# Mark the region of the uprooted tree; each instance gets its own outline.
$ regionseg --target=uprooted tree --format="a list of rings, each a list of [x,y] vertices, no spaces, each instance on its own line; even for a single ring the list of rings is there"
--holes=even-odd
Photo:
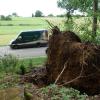
[[[31,74],[27,74],[30,75],[27,77],[26,75],[26,80],[28,80],[40,86],[42,85],[42,86],[54,83],[60,86],[66,86],[75,88],[81,91],[91,95],[100,93],[100,46],[98,45],[87,43],[82,43],[79,37],[74,33],[70,31],[66,31],[62,32],[58,27],[54,27],[52,30],[53,34],[50,37],[48,45],[47,54],[47,58],[46,67],[41,68],[37,68],[33,70]]]
[[[81,41],[79,37],[74,33],[70,31],[61,32],[57,27],[52,30],[53,31],[53,35],[50,38],[48,46],[47,59],[47,68],[46,66],[47,71],[47,75],[48,83],[53,83],[57,84],[61,86],[63,85],[65,86],[69,86],[77,89],[83,92],[85,92],[89,94],[95,94],[100,93],[100,57],[100,46],[95,45],[93,44],[85,43],[81,43]]]

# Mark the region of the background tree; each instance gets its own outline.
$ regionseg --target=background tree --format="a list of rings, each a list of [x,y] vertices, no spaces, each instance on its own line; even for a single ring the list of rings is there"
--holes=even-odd
[[[1,15],[0,18],[1,20],[5,20],[5,16],[3,15]]]
[[[13,11],[12,16],[17,17],[18,17],[18,15],[15,11],[14,13]]]
[[[5,20],[12,20],[12,16],[10,15],[9,15],[5,17]]]
[[[92,30],[92,37],[94,38],[96,36],[97,24],[97,14],[99,10],[98,9],[98,3],[100,3],[100,1],[96,0],[59,0],[57,1],[58,7],[64,8],[62,9],[66,9],[66,11],[71,13],[72,12],[75,10],[78,10],[82,12],[87,12],[88,15],[91,11],[91,13],[93,17],[93,23],[92,27],[93,25]]]
[[[34,14],[32,12],[32,17],[34,17]]]
[[[0,16],[1,18],[1,20],[12,20],[11,15],[6,16],[2,15]]]
[[[67,15],[63,14],[59,14],[59,15],[56,16],[58,17],[65,17]]]
[[[48,17],[54,17],[54,15],[53,14],[49,14]]]
[[[43,13],[39,10],[38,9],[35,13],[35,17],[42,17],[43,15]]]

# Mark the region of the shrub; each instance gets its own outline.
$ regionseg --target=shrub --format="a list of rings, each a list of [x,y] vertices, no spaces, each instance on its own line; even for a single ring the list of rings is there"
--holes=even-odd
[[[72,88],[58,87],[57,85],[53,84],[51,85],[41,89],[42,93],[43,93],[44,97],[50,98],[50,100],[86,100],[87,95],[85,94],[80,94],[80,92],[79,91]]]
[[[24,65],[22,63],[20,66],[20,74],[23,75],[26,73],[26,69]]]

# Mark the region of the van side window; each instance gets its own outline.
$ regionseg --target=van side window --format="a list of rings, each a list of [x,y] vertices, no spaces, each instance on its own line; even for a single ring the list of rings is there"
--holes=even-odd
[[[37,32],[24,32],[21,34],[23,42],[28,42],[35,41],[39,39],[40,39],[42,33],[39,31],[35,31]]]

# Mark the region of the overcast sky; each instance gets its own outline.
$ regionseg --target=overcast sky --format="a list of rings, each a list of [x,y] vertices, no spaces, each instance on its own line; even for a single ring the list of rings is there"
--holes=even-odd
[[[0,15],[8,15],[14,13],[12,12],[16,12],[19,16],[26,16],[24,17],[29,16],[31,16],[33,12],[34,14],[36,10],[38,10],[42,11],[42,12],[44,15],[53,14],[53,15],[62,14],[64,13],[64,10],[60,8],[57,7],[57,0],[0,0]]]

